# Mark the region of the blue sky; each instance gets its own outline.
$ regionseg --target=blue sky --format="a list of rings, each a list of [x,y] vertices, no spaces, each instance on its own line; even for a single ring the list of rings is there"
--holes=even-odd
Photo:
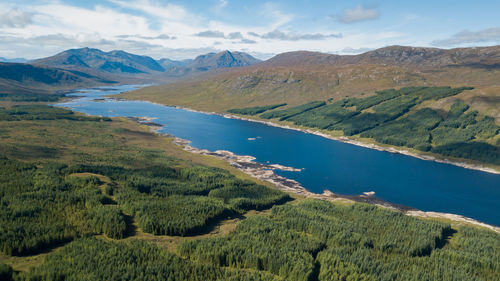
[[[446,48],[495,45],[500,43],[500,1],[386,1],[315,1],[309,0],[287,1],[201,0],[187,1],[145,0],[28,0],[22,1],[0,0],[0,57],[22,57],[30,59],[52,55],[69,48],[88,47],[100,48],[106,51],[118,49],[159,58],[181,59],[194,57],[200,54],[228,49],[247,52],[261,59],[265,59],[279,53],[298,50],[306,50],[342,54],[353,54],[390,45],[404,45]]]

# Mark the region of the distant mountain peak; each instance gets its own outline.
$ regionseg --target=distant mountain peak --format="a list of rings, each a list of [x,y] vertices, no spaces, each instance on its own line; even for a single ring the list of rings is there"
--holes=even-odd
[[[201,70],[206,70],[222,68],[236,67],[247,66],[255,64],[261,62],[261,61],[246,53],[234,51],[225,50],[217,53],[210,53],[198,56],[187,66],[190,67]]]
[[[95,70],[119,74],[134,74],[141,73],[162,72],[166,70],[151,57],[132,54],[121,50],[116,50],[108,52],[93,48],[85,47],[84,48],[72,49],[64,51],[51,57],[35,60],[34,63],[49,66],[67,68],[90,68]]]

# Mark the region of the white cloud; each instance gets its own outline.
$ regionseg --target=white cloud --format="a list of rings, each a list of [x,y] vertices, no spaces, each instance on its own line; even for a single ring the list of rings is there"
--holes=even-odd
[[[500,42],[500,27],[495,27],[476,31],[471,31],[465,30],[455,34],[449,38],[438,40],[434,40],[431,44],[435,46],[451,46],[458,45],[466,43],[471,43],[494,42]]]
[[[243,39],[243,36],[241,32],[231,32],[233,33],[229,33],[227,37],[227,38],[232,39]]]
[[[341,38],[343,34],[325,34],[317,33],[305,34],[301,34],[290,32],[286,33],[278,30],[274,30],[260,35],[254,32],[250,33],[251,35],[266,39],[270,39],[288,41],[311,40],[323,40],[329,38]]]
[[[216,6],[216,10],[219,11],[223,9],[228,5],[229,1],[227,0],[219,0]]]
[[[294,16],[295,15],[283,13],[276,4],[269,2],[265,3],[261,10],[260,15],[266,17],[271,21],[270,26],[273,30],[288,23],[293,20]]]
[[[225,34],[223,32],[216,30],[208,30],[200,32],[194,34],[194,36],[210,38],[225,38]]]
[[[153,36],[145,36],[138,34],[134,34],[136,35],[119,35],[115,37],[118,38],[135,38],[149,40],[161,39],[162,40],[171,40],[178,39],[174,36],[170,36],[167,34],[161,34]]]
[[[247,44],[256,44],[257,42],[257,41],[249,39],[246,39],[244,38],[242,39],[238,42],[236,43]]]
[[[124,1],[122,0],[107,0],[110,2],[125,8],[143,12],[150,15],[160,18],[165,19],[176,21],[181,21],[186,20],[192,16],[181,6],[175,5],[169,3],[165,5],[160,5],[156,3],[152,3],[151,1],[147,0]],[[193,18],[190,19],[193,20]]]
[[[348,47],[343,49],[338,53],[343,54],[359,54],[367,52],[373,50],[372,48],[357,48],[357,49],[350,47]]]
[[[32,20],[33,14],[29,13],[23,11],[18,8],[13,8],[8,11],[4,13],[0,13],[0,27],[20,28],[32,23]]]
[[[314,30],[307,30],[305,26],[295,26],[294,20],[301,17],[285,12],[277,4],[269,3],[258,6],[259,10],[253,14],[254,20],[246,25],[218,20],[225,17],[208,18],[208,14],[196,14],[180,5],[167,4],[162,0],[106,0],[95,6],[80,7],[76,5],[65,4],[62,0],[41,0],[35,4],[18,4],[16,8],[32,16],[24,27],[0,26],[0,57],[25,57],[30,59],[49,56],[70,48],[88,47],[97,48],[107,51],[117,49],[158,58],[168,58],[179,59],[192,58],[203,53],[225,50],[246,51],[260,58],[268,58],[271,54],[299,50],[306,50],[326,52],[334,52],[353,46],[363,46],[378,47],[401,42],[403,34],[387,30],[379,32],[362,32],[351,30],[333,31],[327,27],[320,27]],[[0,11],[10,11],[13,7],[0,2]],[[212,5],[221,3],[217,0],[211,0]]]
[[[359,5],[352,9],[346,9],[340,16],[336,16],[336,17],[340,22],[347,23],[353,23],[363,21],[374,20],[379,18],[380,16],[380,12],[375,8],[368,8],[361,5]]]

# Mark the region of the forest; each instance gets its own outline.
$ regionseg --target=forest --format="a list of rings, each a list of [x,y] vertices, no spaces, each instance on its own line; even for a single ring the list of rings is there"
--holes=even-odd
[[[500,279],[500,241],[498,233],[473,227],[411,217],[395,211],[368,204],[339,203],[293,196],[245,177],[212,161],[185,153],[161,137],[146,131],[130,121],[83,116],[64,109],[39,105],[35,106],[17,106],[2,110],[8,118],[0,119],[0,280],[496,280]],[[455,119],[438,125],[459,127],[466,122],[467,106],[458,103],[449,110]],[[210,231],[228,221],[235,225],[230,231],[215,235]],[[489,135],[487,119],[482,127],[474,129],[475,134]],[[160,241],[177,240],[174,248],[166,247]],[[18,264],[33,261],[27,269]],[[432,126],[435,118],[431,117],[427,123]]]
[[[500,128],[492,116],[480,116],[477,111],[470,109],[469,105],[459,100],[452,104],[448,112],[443,113],[428,107],[418,108],[419,105],[428,100],[437,100],[456,95],[472,88],[468,87],[453,88],[449,87],[406,87],[398,90],[392,89],[377,91],[374,95],[362,98],[348,98],[329,103],[321,101],[312,102],[302,105],[282,110],[273,110],[259,115],[260,118],[292,122],[297,125],[332,131],[339,131],[348,136],[356,136],[373,139],[379,143],[412,148],[421,151],[434,153],[447,157],[463,158],[492,164],[500,165]]]
[[[282,103],[282,104],[271,105],[265,106],[249,107],[245,108],[233,109],[228,110],[229,114],[230,113],[245,115],[255,115],[270,110],[287,105],[286,103]]]

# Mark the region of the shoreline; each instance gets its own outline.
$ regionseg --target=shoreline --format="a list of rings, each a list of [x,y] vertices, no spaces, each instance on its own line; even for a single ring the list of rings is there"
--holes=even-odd
[[[447,164],[467,169],[480,171],[488,173],[500,175],[500,170],[482,165],[456,161],[445,159],[447,158],[441,159],[435,156],[422,154],[411,152],[405,149],[399,149],[392,146],[382,146],[372,143],[367,143],[360,141],[351,139],[345,136],[336,137],[313,129],[306,129],[295,127],[288,125],[278,124],[271,121],[267,121],[254,119],[240,116],[228,113],[210,112],[174,105],[167,105],[146,100],[133,99],[133,100],[120,98],[108,97],[119,101],[121,100],[130,101],[138,101],[147,102],[152,104],[171,107],[188,111],[212,115],[217,115],[226,118],[258,123],[270,126],[291,130],[299,131],[307,134],[311,134],[332,140],[370,149],[413,157],[425,161],[433,161],[439,163]]]
[[[374,191],[365,192],[360,195],[343,195],[334,193],[329,190],[325,190],[320,194],[311,192],[294,180],[276,174],[273,170],[282,170],[298,172],[302,170],[291,167],[288,167],[277,164],[266,164],[254,162],[255,157],[246,155],[237,155],[232,152],[224,150],[210,151],[206,149],[199,149],[191,146],[189,141],[166,133],[158,132],[165,126],[152,122],[155,118],[145,117],[125,117],[129,120],[148,127],[150,131],[164,137],[170,138],[174,144],[180,146],[184,150],[191,153],[215,157],[227,162],[233,167],[259,180],[266,181],[274,185],[278,189],[282,191],[310,198],[332,201],[341,201],[349,203],[360,202],[371,204],[403,213],[405,215],[425,218],[450,220],[459,223],[464,223],[489,229],[500,234],[500,227],[481,222],[477,220],[456,214],[436,212],[432,211],[422,211],[414,208],[385,201],[376,197]]]
[[[434,156],[428,155],[424,155],[412,152],[405,149],[400,149],[390,146],[387,147],[378,145],[373,143],[367,143],[360,141],[351,139],[345,136],[335,137],[325,133],[311,129],[304,129],[286,125],[278,124],[271,121],[266,121],[247,118],[227,113],[205,112],[177,106],[173,106],[173,107],[185,110],[201,113],[221,116],[225,118],[240,120],[264,124],[266,125],[291,130],[299,131],[307,134],[311,134],[332,140],[354,145],[370,149],[413,157],[421,160],[438,162],[439,163],[448,164],[468,169],[475,170],[495,174],[500,174],[500,171],[482,165],[463,162],[454,161],[446,159],[440,159]]]

